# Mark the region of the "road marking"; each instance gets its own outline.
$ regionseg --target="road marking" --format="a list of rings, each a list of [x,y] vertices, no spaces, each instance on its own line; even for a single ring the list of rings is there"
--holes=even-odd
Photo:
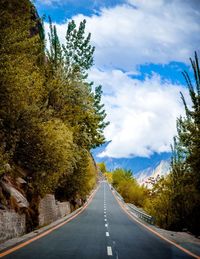
[[[107,220],[108,219],[104,219],[105,223]]]
[[[106,217],[106,215],[103,216]]]
[[[106,232],[106,236],[109,237],[109,232]]]
[[[105,224],[105,227],[108,227],[108,224]]]
[[[36,240],[37,240],[49,234],[55,230],[61,227],[69,222],[75,218],[85,210],[92,201],[100,186],[100,184],[98,187],[92,194],[89,198],[88,200],[83,206],[77,213],[66,220],[64,222],[60,223],[59,224],[40,234],[34,237],[29,240],[25,241],[24,242],[13,247],[3,252],[0,252],[0,258],[1,258],[18,250],[28,245]]]
[[[112,252],[112,248],[109,246],[107,246],[107,254],[108,256],[112,256],[113,255]]]
[[[122,203],[123,202],[119,201],[115,194],[113,192],[113,195],[115,198],[117,202],[125,213],[134,221],[138,223],[148,230],[153,233],[160,238],[173,245],[182,251],[191,256],[197,259],[200,259],[200,256],[197,255],[188,250],[180,245],[179,245],[176,243],[163,236],[156,231],[152,229],[138,220],[133,216],[131,214],[125,207]]]

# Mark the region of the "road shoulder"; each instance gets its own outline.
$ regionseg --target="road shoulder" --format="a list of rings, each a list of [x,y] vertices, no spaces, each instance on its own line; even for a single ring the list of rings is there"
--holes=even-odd
[[[91,194],[85,204],[76,210],[64,217],[57,220],[46,226],[40,228],[24,235],[23,236],[14,238],[6,241],[1,244],[0,245],[0,258],[4,257],[4,256],[13,252],[44,236],[47,235],[53,231],[64,225],[75,218],[76,217],[86,209],[91,202],[92,200],[99,188],[99,184]]]
[[[165,230],[158,227],[154,225],[149,224],[138,217],[131,211],[129,207],[121,198],[117,196],[114,190],[112,192],[115,198],[123,210],[130,218],[144,227],[159,237],[172,244],[186,253],[196,258],[200,259],[200,239],[196,238],[192,235],[188,233],[184,232],[178,232]]]

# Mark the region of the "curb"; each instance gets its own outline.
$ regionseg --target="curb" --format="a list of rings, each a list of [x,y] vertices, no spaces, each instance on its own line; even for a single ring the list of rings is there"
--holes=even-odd
[[[92,192],[87,200],[84,205],[79,208],[66,216],[55,221],[46,226],[42,227],[39,229],[35,230],[20,237],[17,237],[4,242],[5,243],[0,244],[0,258],[1,258],[25,246],[33,242],[38,239],[39,239],[66,224],[72,220],[84,211],[88,206],[91,202],[94,196],[98,190],[100,185],[99,184],[93,192]]]
[[[165,237],[149,226],[148,226],[146,222],[144,223],[139,220],[128,208],[128,206],[119,199],[115,193],[116,192],[112,192],[115,198],[119,205],[122,209],[129,217],[130,218],[135,222],[136,222],[145,228],[158,237],[176,247],[187,254],[193,257],[193,258],[200,259],[200,256],[190,251],[189,250]]]

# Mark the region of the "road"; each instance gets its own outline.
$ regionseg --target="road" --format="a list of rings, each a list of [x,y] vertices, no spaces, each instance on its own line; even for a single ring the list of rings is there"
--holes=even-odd
[[[4,257],[7,259],[73,259],[102,259],[107,258],[130,259],[134,258],[147,259],[193,258],[177,248],[173,245],[163,240],[136,222],[130,219],[121,208],[115,198],[106,182],[102,182],[92,201],[86,209],[74,219],[63,226],[53,231],[49,234],[10,254]]]

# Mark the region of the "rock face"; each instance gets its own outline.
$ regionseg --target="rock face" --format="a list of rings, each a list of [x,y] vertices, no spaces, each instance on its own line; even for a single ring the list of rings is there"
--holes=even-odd
[[[51,194],[48,194],[40,201],[39,206],[39,226],[41,226],[46,225],[51,223],[59,218],[63,217],[71,212],[70,207],[70,203],[68,202],[59,202],[55,200],[55,196]]]
[[[1,211],[0,209],[0,243],[11,238],[17,237],[23,235],[26,231],[26,223],[25,214],[20,215],[13,211]]]
[[[23,190],[22,187],[27,184],[25,180],[20,177],[16,179],[16,186],[14,186],[13,181],[10,180],[9,177],[4,177],[0,182],[0,187],[3,192],[11,197],[15,200],[15,204],[17,205],[18,209],[22,209],[20,214],[14,211],[12,206],[5,206],[0,203],[0,243],[12,238],[17,237],[26,233],[26,216],[28,216],[27,212],[29,209],[29,203],[24,195],[19,191],[20,189]],[[44,198],[40,200],[38,209],[39,215],[39,226],[43,226],[51,223],[56,220],[65,216],[71,212],[70,206],[70,202],[62,202],[56,201],[55,196],[51,194],[47,194]],[[19,190],[17,188],[20,186]]]
[[[21,193],[11,185],[10,184],[3,181],[2,180],[1,184],[4,190],[8,193],[15,199],[17,203],[20,208],[28,208],[29,204],[27,200],[22,194],[23,193]]]

